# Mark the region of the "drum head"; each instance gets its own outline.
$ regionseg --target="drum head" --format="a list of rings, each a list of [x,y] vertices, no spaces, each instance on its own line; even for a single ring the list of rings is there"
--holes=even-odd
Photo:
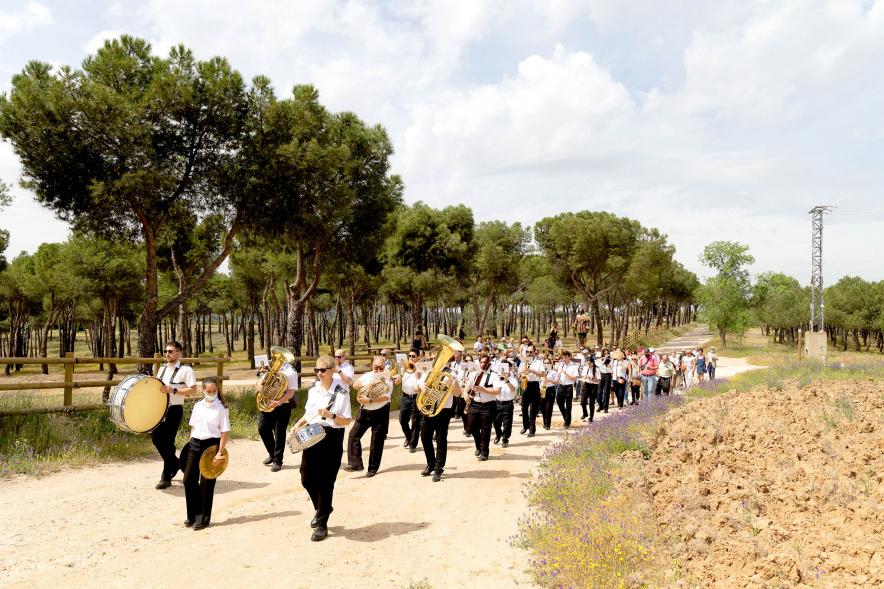
[[[149,376],[141,379],[131,387],[125,397],[123,404],[123,420],[128,428],[137,433],[143,433],[151,431],[160,423],[165,415],[169,401],[169,396],[161,391],[162,383],[156,379]]]

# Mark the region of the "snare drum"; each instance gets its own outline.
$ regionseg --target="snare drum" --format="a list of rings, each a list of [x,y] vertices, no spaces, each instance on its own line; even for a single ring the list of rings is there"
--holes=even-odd
[[[315,445],[324,439],[326,432],[324,427],[317,423],[306,425],[292,433],[287,440],[288,445],[292,453],[296,453],[302,451]]]
[[[132,375],[125,378],[112,392],[108,401],[110,413],[110,418],[120,429],[133,433],[146,433],[156,428],[164,419],[169,403],[169,395],[162,392],[163,383],[159,379],[146,375]]]

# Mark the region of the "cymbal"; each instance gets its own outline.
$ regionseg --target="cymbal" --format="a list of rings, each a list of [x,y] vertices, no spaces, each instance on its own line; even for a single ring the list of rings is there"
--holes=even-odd
[[[218,445],[212,445],[204,451],[200,459],[199,466],[200,474],[207,479],[216,479],[226,470],[229,460],[229,453],[225,447],[222,460],[218,462],[213,461],[214,457],[217,453]]]

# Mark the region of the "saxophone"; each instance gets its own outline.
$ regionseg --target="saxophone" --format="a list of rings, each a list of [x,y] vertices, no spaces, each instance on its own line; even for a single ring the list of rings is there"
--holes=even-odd
[[[257,408],[263,412],[271,412],[274,408],[269,406],[270,402],[278,400],[283,396],[288,387],[288,380],[286,376],[280,373],[282,367],[286,362],[290,363],[294,362],[294,355],[286,348],[279,346],[275,346],[271,348],[272,360],[268,371],[258,385],[256,395],[256,400]]]
[[[424,384],[424,389],[418,393],[416,401],[418,410],[423,414],[432,417],[437,415],[444,407],[453,392],[452,386],[455,382],[455,378],[448,367],[449,362],[455,351],[464,352],[463,346],[453,338],[443,334],[436,335],[443,347],[439,352]]]

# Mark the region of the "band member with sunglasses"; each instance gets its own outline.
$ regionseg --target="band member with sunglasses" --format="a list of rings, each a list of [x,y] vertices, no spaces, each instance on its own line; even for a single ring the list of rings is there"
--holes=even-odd
[[[316,382],[309,390],[304,415],[294,426],[295,431],[307,424],[308,420],[318,423],[323,426],[326,435],[320,442],[304,450],[302,454],[300,472],[302,485],[308,492],[316,512],[310,524],[314,530],[311,536],[311,541],[320,541],[325,539],[328,533],[327,525],[328,519],[333,510],[333,498],[335,482],[341,465],[343,453],[344,430],[351,420],[350,396],[341,386],[339,377],[335,373],[335,359],[328,356],[323,356],[317,359],[314,371],[317,377]],[[314,417],[322,417],[318,422],[314,421]]]
[[[496,400],[502,389],[502,383],[498,374],[491,370],[491,357],[483,353],[480,359],[481,372],[476,377],[472,391],[473,398],[470,404],[468,412],[468,423],[476,448],[476,455],[480,461],[487,461],[489,457],[490,436],[496,407]]]
[[[180,343],[176,341],[171,341],[165,345],[165,353],[166,363],[159,370],[156,376],[163,384],[161,391],[169,396],[169,407],[163,420],[151,433],[151,440],[163,459],[163,468],[160,480],[154,488],[161,490],[171,486],[171,480],[179,470],[180,462],[176,455],[175,440],[183,414],[183,408],[184,398],[192,394],[197,390],[195,376],[193,370],[190,366],[182,365],[180,361],[183,349]]]

